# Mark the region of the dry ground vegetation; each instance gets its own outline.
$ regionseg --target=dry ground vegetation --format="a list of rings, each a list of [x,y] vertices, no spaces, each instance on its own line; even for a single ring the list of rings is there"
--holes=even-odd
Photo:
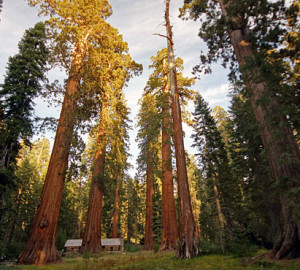
[[[79,255],[67,256],[63,257],[63,263],[44,266],[24,265],[16,265],[12,263],[4,265],[0,265],[0,269],[13,270],[32,270],[36,269],[41,270],[74,270],[119,269],[171,269],[194,269],[208,270],[263,269],[274,269],[300,270],[300,259],[292,260],[271,261],[266,257],[265,251],[261,250],[253,257],[246,257],[242,258],[233,256],[215,255],[205,255],[193,258],[189,260],[177,259],[174,252],[154,252],[144,251],[120,253],[108,253],[104,252],[97,255],[93,255],[86,253],[81,256]]]

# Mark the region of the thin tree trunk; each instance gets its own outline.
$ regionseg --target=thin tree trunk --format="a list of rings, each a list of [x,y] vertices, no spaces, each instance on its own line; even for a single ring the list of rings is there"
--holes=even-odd
[[[102,211],[103,201],[103,180],[105,168],[105,163],[106,147],[107,143],[106,138],[106,121],[108,105],[104,100],[103,107],[101,112],[100,121],[100,125],[98,134],[97,139],[97,149],[94,161],[94,166],[92,176],[92,183],[90,196],[89,203],[86,225],[83,237],[82,246],[80,250],[81,253],[88,251],[95,253],[102,251],[101,240]]]
[[[292,132],[287,122],[286,116],[280,116],[274,121],[274,114],[280,110],[280,106],[274,94],[263,81],[258,81],[259,75],[258,67],[251,70],[247,70],[243,69],[246,63],[246,59],[255,57],[252,46],[246,39],[250,29],[242,28],[233,30],[230,35],[235,54],[243,76],[244,81],[250,94],[251,103],[254,110],[256,119],[260,125],[262,139],[264,146],[267,151],[273,181],[277,183],[279,196],[281,207],[282,224],[281,233],[270,255],[277,259],[299,257],[300,255],[300,220],[299,216],[300,198],[295,192],[300,186],[300,151]],[[221,1],[221,8],[225,17],[227,14],[223,1]],[[268,99],[269,104],[259,104],[263,97]]]
[[[169,19],[169,10],[170,0],[166,0],[166,10],[165,14],[168,43],[168,56],[170,76],[170,87],[172,99],[172,113],[174,132],[174,138],[176,162],[177,171],[178,187],[179,213],[180,242],[176,256],[187,259],[198,255],[196,232],[195,224],[191,204],[190,194],[187,174],[185,154],[183,137],[181,113],[176,77],[176,72],[174,56],[172,36],[172,32]]]
[[[86,42],[86,38],[82,42],[78,42],[75,46],[70,72],[66,88],[66,93],[64,98],[51,156],[46,177],[40,198],[39,204],[34,219],[26,245],[18,260],[18,264],[35,264],[40,265],[57,262],[61,261],[61,257],[57,250],[55,245],[57,232],[58,219],[62,198],[65,174],[68,166],[68,159],[75,119],[76,107],[75,96],[78,91],[80,80],[80,71],[85,52]]]
[[[220,201],[219,196],[217,185],[216,186],[215,180],[212,181],[214,181],[213,185],[215,194],[215,197],[217,209],[220,226],[220,240],[223,254],[225,253],[224,240],[224,230],[226,223],[225,218],[223,214]]]
[[[163,116],[162,125],[162,215],[162,238],[161,243],[160,250],[174,250],[176,247],[176,242],[178,235],[177,223],[176,214],[173,183],[172,163],[171,140],[170,131],[171,127],[170,114],[169,110],[170,106],[168,93],[168,89],[167,85],[163,88],[164,101],[163,99],[162,118]],[[167,77],[166,75],[165,81],[167,81]],[[164,60],[164,67],[166,64]]]
[[[119,219],[119,204],[120,200],[119,193],[121,180],[121,176],[120,173],[119,173],[116,180],[117,180],[115,193],[114,202],[113,216],[112,225],[112,238],[118,238],[119,236],[119,231],[118,227]]]
[[[150,146],[148,146],[147,163],[147,173],[146,177],[147,177],[146,181],[147,185],[146,198],[146,214],[145,233],[144,250],[152,250],[154,245],[154,241],[153,222],[153,197],[154,193],[153,180],[153,161],[152,154]]]

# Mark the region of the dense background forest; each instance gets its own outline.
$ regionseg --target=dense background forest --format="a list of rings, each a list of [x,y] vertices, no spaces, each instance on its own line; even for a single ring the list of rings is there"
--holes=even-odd
[[[44,264],[61,261],[61,254],[56,250],[62,250],[67,239],[83,239],[81,254],[102,252],[101,238],[124,238],[128,252],[139,249],[150,251],[176,250],[177,257],[186,259],[209,253],[248,256],[260,248],[269,249],[268,256],[274,259],[291,259],[300,257],[300,156],[299,29],[300,1],[200,0],[180,1],[180,21],[196,21],[200,39],[207,45],[198,58],[200,49],[192,52],[197,63],[192,72],[185,72],[185,59],[176,52],[176,27],[172,27],[172,10],[169,1],[160,1],[162,32],[152,30],[152,39],[161,39],[165,45],[153,52],[146,67],[133,58],[132,52],[121,33],[108,20],[114,10],[108,1],[28,0],[28,4],[45,17],[26,31],[19,40],[17,53],[9,57],[0,89],[0,259],[18,259],[19,264]],[[204,97],[198,83],[208,77],[216,63],[221,63],[228,74],[228,107],[212,106]],[[133,93],[140,99],[133,107],[126,95],[126,87],[146,71],[147,76],[142,87]],[[57,107],[60,112],[58,119],[37,113],[35,103]],[[67,75],[59,81],[51,72],[59,67]],[[193,142],[185,149],[184,142]],[[2,9],[0,15],[5,11],[5,0]],[[132,110],[138,112],[132,117]]]

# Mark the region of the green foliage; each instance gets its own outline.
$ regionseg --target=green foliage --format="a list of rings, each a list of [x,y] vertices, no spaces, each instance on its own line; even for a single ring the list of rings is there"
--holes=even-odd
[[[271,179],[267,157],[260,135],[260,130],[254,116],[248,95],[243,85],[236,84],[235,91],[233,92],[230,110],[230,121],[228,122],[227,129],[229,136],[229,149],[233,173],[238,180],[238,184],[242,191],[243,195],[239,203],[237,214],[237,218],[244,229],[248,233],[248,237],[253,243],[270,247],[275,240],[279,232],[279,207],[274,188],[271,183]]]
[[[29,145],[29,140],[33,133],[33,122],[34,98],[40,94],[43,88],[43,84],[46,80],[45,73],[47,69],[47,65],[48,50],[46,47],[46,42],[45,25],[41,22],[36,24],[33,28],[26,30],[24,35],[18,45],[19,51],[15,56],[9,58],[7,72],[0,90],[0,154],[1,158],[0,165],[0,171],[1,177],[8,176],[5,169],[11,169],[15,163],[22,139]]]
[[[161,235],[162,231],[161,220],[161,212],[162,198],[161,192],[159,186],[158,180],[157,178],[154,184],[153,206],[153,227],[155,244],[153,248],[154,252],[157,247],[157,249],[156,253],[157,252],[159,248],[159,244],[161,243]]]
[[[42,189],[42,185],[48,165],[50,145],[49,140],[42,138],[44,139],[33,141],[31,148],[23,144],[19,154],[18,161],[15,168],[16,186],[14,189],[7,189],[7,193],[5,195],[5,207],[3,210],[3,214],[1,217],[1,241],[4,247],[3,254],[17,257],[27,238],[30,228],[31,223],[39,201],[39,197]]]
[[[131,243],[126,243],[124,247],[125,252],[138,252],[142,250],[142,246],[140,245],[135,244]]]
[[[168,52],[166,48],[158,51],[156,56],[151,56],[151,65],[149,65],[149,68],[154,69],[153,73],[149,77],[147,84],[144,90],[146,94],[151,93],[155,97],[157,106],[157,113],[161,112],[162,108],[166,107],[169,108],[170,106],[170,98],[169,87],[170,89],[169,80],[169,68],[167,62],[167,54]],[[188,102],[195,99],[196,94],[194,90],[190,89],[194,84],[195,82],[194,78],[185,77],[183,76],[184,64],[183,60],[179,57],[175,59],[177,75],[177,85],[179,93],[182,112],[183,121],[190,123],[190,114],[187,109]],[[163,119],[164,115],[157,116]]]
[[[124,238],[126,244],[130,246],[132,242],[134,247],[138,244],[143,237],[144,229],[144,225],[145,215],[144,210],[145,199],[144,186],[137,179],[133,179],[128,175],[126,174],[123,179],[122,184],[120,191],[120,197],[121,201],[120,206],[120,236]],[[110,213],[112,213],[112,208],[110,208]],[[111,214],[109,220],[111,223]]]
[[[244,238],[236,238],[235,240],[228,243],[227,242],[226,248],[227,252],[232,255],[238,257],[249,257],[253,256],[257,253],[258,249],[258,247],[252,244],[248,239]]]
[[[220,245],[215,243],[216,242],[211,242],[203,240],[201,241],[199,241],[198,247],[201,255],[217,254],[221,254],[223,253],[222,248]]]
[[[59,228],[58,231],[57,235],[56,244],[57,250],[59,250],[59,251],[64,249],[64,246],[66,242],[68,239],[67,235],[65,230],[61,228]]]
[[[239,197],[239,192],[235,178],[232,173],[225,144],[220,132],[214,119],[211,115],[211,111],[208,107],[208,105],[199,94],[197,98],[197,103],[195,103],[194,122],[193,126],[194,130],[192,137],[195,140],[193,146],[197,148],[198,152],[195,156],[198,158],[199,170],[199,185],[201,202],[200,221],[203,237],[207,240],[212,241],[218,238],[218,231],[222,232],[222,227],[226,226],[228,231],[233,231],[236,209],[236,203]],[[223,237],[221,236],[221,242]]]
[[[244,33],[246,41],[250,42],[255,50],[270,50],[277,47],[285,33],[285,9],[283,1],[269,1],[235,0],[227,1],[225,11],[221,12],[221,7],[212,0],[185,0],[181,12],[182,18],[189,13],[189,18],[195,20],[199,19],[202,23],[199,32],[199,36],[205,41],[208,46],[208,53],[200,56],[201,64],[194,69],[199,72],[211,72],[210,65],[215,62],[221,59],[224,66],[230,65],[232,69],[231,77],[233,78],[238,70],[236,63],[236,59],[231,45],[230,32],[236,30],[241,29]]]

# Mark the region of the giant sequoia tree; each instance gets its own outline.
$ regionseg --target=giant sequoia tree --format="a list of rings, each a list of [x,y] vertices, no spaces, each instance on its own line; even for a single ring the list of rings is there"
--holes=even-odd
[[[175,60],[173,45],[172,31],[169,16],[170,1],[166,0],[166,5],[165,16],[167,37],[168,55],[169,75],[170,83],[171,103],[173,124],[175,152],[177,172],[179,209],[179,217],[180,243],[177,251],[177,256],[186,259],[196,256],[198,252],[196,234],[196,229],[191,204],[190,194],[188,181],[183,137],[182,120],[179,95],[177,80]]]
[[[44,264],[59,261],[61,258],[55,247],[57,229],[57,225],[62,196],[65,175],[68,165],[68,159],[72,135],[76,117],[76,104],[77,100],[80,95],[80,81],[86,71],[102,73],[101,64],[99,61],[95,67],[96,60],[106,51],[116,51],[111,41],[118,36],[117,30],[111,27],[105,20],[112,12],[111,7],[107,1],[101,1],[97,0],[86,2],[81,0],[69,2],[55,0],[51,1],[41,0],[39,1],[28,1],[32,5],[39,5],[41,12],[50,16],[48,23],[49,35],[52,39],[53,59],[54,63],[62,64],[69,71],[66,89],[49,166],[38,208],[33,223],[27,244],[19,258],[18,262],[25,264]]]
[[[224,64],[232,60],[233,68],[238,67],[248,91],[256,119],[260,126],[262,140],[267,152],[273,181],[277,183],[277,190],[281,205],[282,226],[281,233],[272,250],[272,256],[277,259],[298,257],[300,253],[299,223],[300,224],[298,212],[299,205],[300,167],[300,151],[286,117],[281,108],[278,98],[278,93],[284,81],[280,79],[274,79],[272,69],[272,61],[268,61],[268,54],[273,50],[277,50],[285,30],[284,1],[272,1],[208,0],[185,0],[184,10],[190,10],[190,14],[193,19],[199,19],[203,21],[199,34],[206,42],[208,46],[208,54],[201,56],[202,64],[198,66],[198,71],[222,57]]]
[[[167,62],[168,52],[166,48],[158,52],[156,56],[151,57],[152,64],[149,67],[154,69],[153,73],[149,77],[145,91],[152,94],[156,101],[157,112],[157,116],[160,120],[161,131],[162,135],[162,192],[162,231],[161,250],[171,250],[175,249],[176,241],[178,235],[174,196],[171,145],[172,147],[171,137],[173,133],[170,111],[170,95],[169,91],[170,87],[169,78],[169,68]],[[177,71],[177,85],[179,92],[181,104],[184,110],[188,100],[194,99],[194,92],[188,88],[195,82],[192,78],[184,77],[181,71],[183,70],[183,61],[180,57],[175,59]]]

